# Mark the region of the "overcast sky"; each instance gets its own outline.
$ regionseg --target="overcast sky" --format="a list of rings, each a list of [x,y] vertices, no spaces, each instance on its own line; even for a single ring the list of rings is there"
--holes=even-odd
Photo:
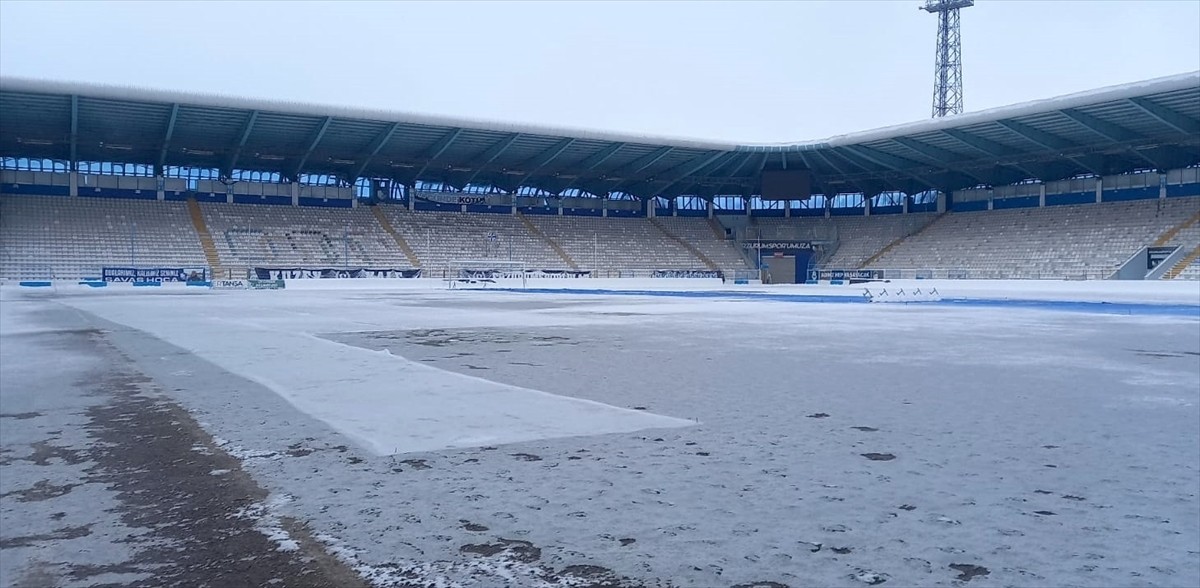
[[[809,140],[928,118],[931,106],[936,17],[917,9],[921,1],[741,2],[517,2],[431,3],[46,2],[0,1],[0,75],[109,83],[564,126],[746,142]],[[962,11],[965,106],[970,111],[1200,69],[1200,1],[1047,1],[977,0],[977,6]]]

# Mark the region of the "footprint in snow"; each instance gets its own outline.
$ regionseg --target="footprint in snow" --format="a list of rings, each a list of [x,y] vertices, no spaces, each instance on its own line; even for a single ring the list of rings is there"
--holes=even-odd
[[[949,567],[959,572],[960,575],[955,579],[964,582],[968,582],[972,579],[978,576],[986,576],[990,574],[990,570],[985,567],[971,564],[950,564]]]

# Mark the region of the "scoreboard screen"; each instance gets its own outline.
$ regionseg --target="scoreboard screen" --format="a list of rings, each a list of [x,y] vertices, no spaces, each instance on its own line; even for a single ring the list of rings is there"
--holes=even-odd
[[[763,170],[761,178],[761,196],[763,200],[801,200],[809,198],[811,194],[811,172],[807,170]]]

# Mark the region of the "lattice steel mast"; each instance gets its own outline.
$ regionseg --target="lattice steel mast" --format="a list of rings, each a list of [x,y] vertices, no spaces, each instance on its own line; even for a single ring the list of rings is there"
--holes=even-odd
[[[935,86],[932,113],[933,118],[962,113],[963,109],[962,64],[961,60],[960,9],[974,5],[974,0],[927,0],[921,9],[938,15],[939,21],[935,62]]]

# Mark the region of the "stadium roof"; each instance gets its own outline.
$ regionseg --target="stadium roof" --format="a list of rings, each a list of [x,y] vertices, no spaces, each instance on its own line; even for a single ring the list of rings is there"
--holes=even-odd
[[[364,177],[392,178],[407,184],[419,180],[456,186],[491,185],[507,190],[529,185],[555,193],[574,187],[595,194],[622,192],[642,196],[755,194],[763,169],[811,169],[816,194],[942,191],[982,185],[1003,185],[1030,179],[1048,181],[1089,173],[1105,175],[1144,169],[1170,169],[1200,163],[1200,71],[1033,102],[806,142],[754,145],[454,119],[397,112],[19,78],[0,78],[0,156],[196,167],[269,171],[292,179],[302,174],[330,174],[348,180]]]

